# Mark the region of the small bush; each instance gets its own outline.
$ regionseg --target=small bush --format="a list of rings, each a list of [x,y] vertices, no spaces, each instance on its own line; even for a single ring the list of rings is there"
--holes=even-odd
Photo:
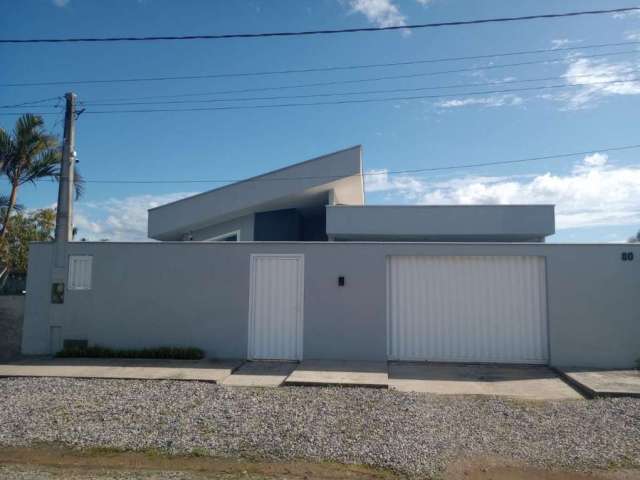
[[[204,351],[198,348],[192,347],[162,347],[138,349],[116,349],[95,345],[96,346],[78,347],[68,347],[56,353],[56,357],[65,358],[127,358],[150,359],[179,359],[198,360],[204,358]]]

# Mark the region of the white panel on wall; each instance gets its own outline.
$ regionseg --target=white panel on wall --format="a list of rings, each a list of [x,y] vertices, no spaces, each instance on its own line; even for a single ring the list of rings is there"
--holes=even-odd
[[[92,256],[87,256],[71,255],[69,258],[69,268],[68,289],[73,290],[87,290],[91,289],[92,281],[91,283],[92,271]]]
[[[256,255],[251,255],[251,271],[249,325],[249,358],[256,359],[298,360],[302,358],[303,298],[304,261],[303,255]]]
[[[392,256],[387,258],[388,284],[388,355],[390,359],[465,362],[516,363],[545,364],[548,360],[545,270],[545,257],[527,256]]]

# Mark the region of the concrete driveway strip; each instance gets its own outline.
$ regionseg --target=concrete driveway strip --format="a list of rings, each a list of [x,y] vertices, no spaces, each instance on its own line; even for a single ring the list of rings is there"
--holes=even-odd
[[[595,397],[620,396],[640,397],[640,370],[607,370],[583,368],[569,368],[560,370],[567,380],[586,392],[588,396]]]
[[[291,362],[263,361],[250,361],[245,363],[221,382],[225,385],[234,386],[259,387],[279,387],[297,366],[297,363]]]
[[[557,400],[580,399],[581,395],[549,369],[541,366],[515,366],[425,363],[391,363],[389,369],[389,387],[400,391],[439,394],[472,395],[487,395],[504,396],[532,400]]]
[[[74,358],[72,359],[28,359],[15,362],[0,364],[0,377],[19,377],[23,376],[42,377],[97,378],[123,379],[160,379],[204,381],[215,383],[220,383],[242,364],[242,361],[186,360],[144,359],[96,359]]]
[[[308,385],[323,386],[351,386],[381,388],[388,388],[388,371],[386,362],[337,361],[321,360],[309,360],[301,363],[285,381],[285,385],[298,386]]]

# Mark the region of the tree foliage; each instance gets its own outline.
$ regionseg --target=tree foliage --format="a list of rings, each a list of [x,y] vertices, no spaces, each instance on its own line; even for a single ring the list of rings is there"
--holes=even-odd
[[[42,117],[31,114],[24,114],[16,122],[13,132],[8,132],[0,128],[0,171],[5,175],[9,182],[10,192],[5,199],[7,204],[4,210],[0,232],[0,238],[4,236],[9,229],[13,211],[16,203],[18,190],[20,186],[26,183],[34,184],[42,179],[48,178],[54,180],[59,180],[61,165],[61,151],[57,138],[45,131]],[[76,197],[80,196],[82,189],[82,178],[78,173],[75,179],[75,187]]]
[[[29,242],[38,241],[52,241],[54,233],[56,212],[55,209],[49,208],[25,213],[15,211],[11,216],[11,228],[6,231],[5,237],[0,239],[0,254],[2,257],[2,264],[7,268],[9,273],[26,273],[27,268],[28,248]]]

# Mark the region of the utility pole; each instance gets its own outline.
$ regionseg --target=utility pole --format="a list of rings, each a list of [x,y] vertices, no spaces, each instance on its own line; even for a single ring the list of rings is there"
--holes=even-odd
[[[56,218],[55,241],[59,244],[64,244],[72,239],[73,198],[74,190],[74,169],[76,157],[75,148],[75,115],[76,95],[71,92],[65,94],[66,104],[64,124],[64,137],[61,164]]]

